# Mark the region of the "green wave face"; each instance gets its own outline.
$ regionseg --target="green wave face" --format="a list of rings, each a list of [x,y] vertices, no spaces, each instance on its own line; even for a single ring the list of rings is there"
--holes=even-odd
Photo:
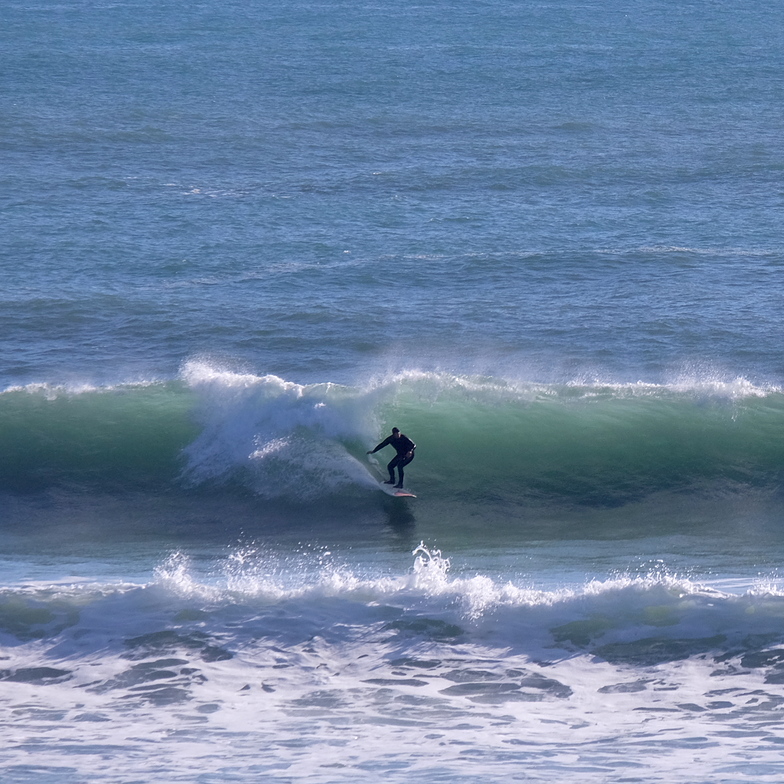
[[[173,383],[73,391],[45,387],[22,390],[10,390],[0,396],[0,484],[6,490],[26,492],[63,484],[73,487],[113,489],[145,487],[175,482],[182,463],[181,451],[198,432],[190,417],[192,398],[181,384]]]
[[[544,385],[437,373],[409,372],[351,387],[332,384],[300,385],[272,376],[253,376],[189,368],[178,381],[75,391],[40,389],[8,390],[0,396],[0,481],[5,490],[26,491],[59,484],[93,488],[235,485],[267,498],[317,501],[337,489],[362,495],[375,482],[364,453],[397,426],[418,444],[417,455],[406,474],[414,486],[431,497],[457,497],[467,501],[517,503],[536,501],[597,506],[621,505],[662,491],[715,492],[777,486],[784,461],[784,395],[777,388],[757,388],[743,381],[726,384],[621,385],[581,384]],[[377,454],[381,466],[394,455],[388,448]]]
[[[512,387],[491,382],[477,387],[456,383],[432,395],[415,385],[400,392],[391,406],[391,419],[405,424],[406,432],[420,444],[418,467],[429,482],[445,484],[463,494],[481,493],[509,501],[526,498],[559,499],[583,504],[616,505],[660,491],[763,486],[778,482],[784,462],[784,396],[776,390],[738,393],[734,390],[633,385],[627,386],[563,385]]]

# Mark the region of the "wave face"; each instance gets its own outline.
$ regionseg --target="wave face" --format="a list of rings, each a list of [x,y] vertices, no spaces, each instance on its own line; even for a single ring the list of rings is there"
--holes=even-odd
[[[149,488],[175,480],[181,463],[181,451],[198,433],[190,419],[193,399],[181,383],[150,383],[101,388],[89,387],[80,388],[54,387],[44,384],[6,390],[0,397],[0,483],[5,490],[28,492],[59,485],[88,490],[101,489],[111,491],[134,488]]]
[[[222,487],[290,503],[313,503],[336,493],[360,498],[375,487],[391,448],[377,454],[382,465],[369,463],[364,453],[397,425],[418,443],[417,457],[406,473],[411,486],[432,498],[456,497],[465,502],[514,504],[527,503],[617,506],[663,492],[720,494],[777,489],[784,460],[784,395],[778,387],[758,387],[746,381],[683,381],[667,385],[586,383],[540,384],[412,370],[351,387],[332,383],[301,385],[278,378],[220,370],[203,363],[189,363],[178,380],[103,388],[70,389],[41,386],[8,389],[0,397],[0,481],[6,490],[23,492],[58,486],[96,490]]]

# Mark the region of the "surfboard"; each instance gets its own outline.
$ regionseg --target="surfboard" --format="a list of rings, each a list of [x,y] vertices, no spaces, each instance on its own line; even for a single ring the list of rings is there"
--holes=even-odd
[[[399,489],[381,484],[380,486],[383,491],[389,495],[394,497],[407,498],[416,498],[417,496],[404,489]]]

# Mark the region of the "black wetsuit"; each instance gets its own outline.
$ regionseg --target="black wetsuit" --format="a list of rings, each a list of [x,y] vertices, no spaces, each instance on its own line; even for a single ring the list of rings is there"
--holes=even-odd
[[[392,445],[398,454],[386,465],[389,472],[390,478],[389,484],[394,484],[395,478],[394,468],[397,468],[399,475],[398,487],[403,487],[404,475],[403,468],[411,462],[414,458],[416,445],[413,441],[400,432],[397,437],[391,435],[374,448],[370,454],[374,453],[388,445]]]

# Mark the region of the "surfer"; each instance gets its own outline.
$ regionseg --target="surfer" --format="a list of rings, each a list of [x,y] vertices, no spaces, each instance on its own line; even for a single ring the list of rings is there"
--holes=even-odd
[[[400,432],[398,428],[394,427],[390,436],[380,443],[372,450],[367,452],[367,454],[372,454],[389,445],[393,446],[397,454],[387,465],[390,477],[391,478],[384,483],[393,485],[397,488],[403,488],[404,476],[403,468],[413,460],[415,455],[416,444],[405,435]],[[397,466],[399,477],[398,484],[395,485],[395,475],[394,470]]]

